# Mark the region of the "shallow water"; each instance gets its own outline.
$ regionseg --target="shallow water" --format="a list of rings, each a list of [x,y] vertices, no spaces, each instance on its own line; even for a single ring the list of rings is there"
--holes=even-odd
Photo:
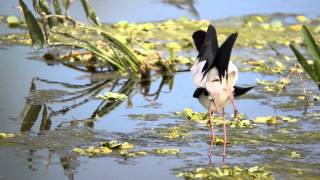
[[[107,78],[113,74],[90,74],[71,69],[61,64],[48,65],[34,57],[43,55],[46,50],[34,52],[30,47],[14,46],[0,49],[2,62],[0,80],[0,117],[1,121],[0,132],[22,133],[14,138],[0,139],[0,179],[71,179],[176,179],[177,173],[198,167],[209,167],[209,160],[207,156],[210,140],[209,126],[193,121],[175,113],[189,107],[196,111],[205,111],[192,96],[194,89],[189,72],[177,73],[171,78],[158,75],[152,76],[152,83],[148,86],[135,79],[119,79]],[[262,86],[258,86],[247,95],[238,100],[239,111],[245,113],[250,120],[258,116],[279,115],[293,116],[299,120],[295,123],[282,122],[276,125],[256,124],[256,128],[228,128],[228,136],[230,143],[227,148],[227,159],[222,161],[222,145],[215,146],[212,164],[217,167],[225,165],[245,167],[262,166],[277,179],[297,178],[302,179],[320,177],[320,136],[318,132],[320,126],[319,115],[320,103],[316,102],[305,111],[303,104],[296,99],[296,94],[303,95],[298,80],[284,93],[277,97],[273,94],[264,92]],[[236,11],[223,11],[205,14],[213,1],[200,1],[196,3],[200,18],[214,19],[251,13],[282,12],[307,13],[306,15],[317,16],[318,11],[313,10],[319,1],[292,1],[284,6],[280,5],[288,1],[253,2]],[[147,12],[141,11],[135,16],[104,10],[112,14],[103,16],[102,21],[111,22],[122,20],[135,21],[155,21],[187,15],[191,12],[177,9],[164,3],[138,0],[130,10],[131,14],[143,4],[147,10],[156,7],[163,10]],[[76,147],[86,147],[114,139],[123,142],[127,141],[135,145],[135,151],[142,150],[147,151],[149,155],[133,158],[125,157],[115,153],[109,155],[90,157],[82,156],[72,151]],[[256,79],[277,80],[283,75],[269,75],[252,72],[241,72],[238,83],[244,85],[256,84]],[[95,95],[111,89],[116,85],[114,90],[127,94],[129,98],[122,102],[108,103],[94,97]],[[187,136],[170,139],[162,135],[173,127],[178,127],[191,134]],[[160,155],[153,152],[157,148],[179,148],[181,152],[176,155]],[[311,94],[319,93],[312,81],[304,77],[306,86]],[[251,52],[236,48],[233,55],[238,56],[251,56]],[[117,1],[113,5],[124,9],[118,12],[130,12],[125,10],[130,4],[122,5],[124,1]],[[297,103],[293,108],[279,107],[281,103]],[[97,0],[91,3],[96,7],[98,15],[102,8]],[[253,55],[261,59],[266,56],[266,51]],[[222,138],[222,128],[217,126],[216,131],[218,137]],[[292,151],[301,155],[296,158],[291,156]],[[1,31],[5,32],[10,29],[1,26]],[[227,107],[227,114],[232,113],[231,107]],[[226,5],[217,3],[217,7],[226,7]],[[2,7],[12,6],[9,2]],[[229,1],[229,3],[238,3],[241,1]],[[153,13],[147,17],[144,13]],[[280,7],[275,10],[270,7]],[[108,3],[102,5],[110,7]],[[173,83],[172,89],[169,83]]]

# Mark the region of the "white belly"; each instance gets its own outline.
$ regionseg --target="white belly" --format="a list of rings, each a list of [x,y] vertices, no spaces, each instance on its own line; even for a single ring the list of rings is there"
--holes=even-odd
[[[224,110],[222,109],[225,108],[230,101],[230,97],[229,97],[227,92],[223,93],[222,93],[218,96],[214,98],[214,102],[211,98],[209,100],[209,96],[206,96],[202,94],[198,99],[201,105],[205,107],[206,109],[212,111],[210,112],[220,113]]]

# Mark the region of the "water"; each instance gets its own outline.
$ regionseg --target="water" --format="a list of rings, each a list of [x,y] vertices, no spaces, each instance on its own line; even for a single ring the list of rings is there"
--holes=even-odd
[[[234,16],[234,17],[239,16],[258,13],[295,13],[304,14],[308,16],[319,16],[319,10],[320,2],[316,0],[307,0],[303,1],[299,0],[271,0],[267,1],[255,0],[250,0],[245,3],[240,0],[231,0],[225,1],[211,0],[213,1],[205,0],[187,0],[183,1],[179,0],[139,0],[135,1],[121,0],[116,1],[98,0],[91,0],[90,2],[96,11],[96,13],[100,18],[102,22],[116,22],[125,20],[131,22],[159,21],[163,20],[179,18],[179,17],[184,16],[197,19],[219,19]],[[0,14],[5,15],[19,15],[19,10],[12,8],[17,5],[18,0],[5,1],[3,0],[0,10]],[[82,21],[86,19],[83,13],[80,1],[75,1],[75,2],[70,9],[71,16],[76,17]],[[31,7],[31,2],[28,3],[29,7]]]
[[[14,46],[0,49],[2,64],[0,68],[0,117],[1,123],[0,132],[23,133],[19,136],[11,139],[0,140],[0,179],[70,179],[175,179],[178,172],[195,167],[208,167],[207,153],[209,145],[209,128],[199,123],[190,121],[174,113],[188,107],[196,111],[205,111],[191,95],[194,89],[189,72],[177,73],[169,81],[174,81],[172,89],[166,83],[159,91],[159,96],[145,96],[141,93],[147,88],[137,80],[120,79],[116,88],[120,89],[128,85],[127,92],[129,99],[122,102],[111,104],[101,108],[101,100],[94,98],[95,92],[108,91],[116,80],[109,82],[105,75],[93,75],[75,70],[60,64],[49,66],[44,62],[31,57],[44,54],[45,50],[36,53],[30,47]],[[288,110],[274,107],[277,102],[290,102],[290,97],[285,96],[278,98],[265,94],[261,87],[258,87],[238,101],[239,111],[247,114],[249,118],[279,114],[299,117],[299,122],[294,124],[284,123],[277,126],[258,125],[257,129],[238,129],[228,128],[228,134],[232,143],[227,149],[228,155],[226,162],[222,162],[222,146],[215,146],[213,164],[217,166],[225,164],[249,167],[255,165],[269,165],[268,169],[278,178],[284,178],[288,175],[300,178],[299,171],[305,173],[305,177],[319,177],[319,137],[316,130],[320,127],[318,119],[311,114],[320,111],[318,103],[308,109],[309,114],[305,115],[303,109]],[[315,0],[303,1],[296,0],[286,1],[264,1],[252,0],[244,4],[240,1],[197,1],[193,4],[196,12],[188,5],[182,5],[186,10],[182,10],[173,5],[159,1],[125,1],[121,0],[114,2],[92,0],[91,2],[103,22],[115,22],[123,20],[136,22],[157,21],[184,16],[205,19],[218,19],[255,13],[300,13],[310,16],[319,16],[320,2]],[[147,156],[127,159],[116,153],[106,156],[89,158],[72,152],[73,148],[93,145],[112,139],[131,142],[136,146],[135,150],[149,151]],[[190,137],[171,140],[163,137],[160,133],[174,126],[183,128],[192,133]],[[280,76],[268,76],[258,73],[247,72],[240,75],[239,84],[255,84],[255,79],[278,79]],[[3,1],[0,10],[1,14],[9,15],[13,14],[18,15],[18,11],[11,9],[18,1]],[[178,148],[182,151],[177,155],[160,155],[153,153],[153,149],[162,147]],[[155,75],[151,84],[149,94],[157,92],[163,79],[162,75]],[[79,1],[72,6],[71,15],[85,19],[76,9],[80,8]],[[66,100],[74,96],[74,92],[84,90],[89,87],[95,87],[93,91],[83,91],[82,97]],[[24,118],[23,114],[30,107],[39,112],[29,118]],[[302,158],[292,159],[289,154],[293,151],[300,153]],[[45,120],[45,112],[53,111],[59,113]],[[312,92],[316,92],[311,81],[307,81],[307,86]],[[217,136],[222,138],[222,127],[217,127]],[[12,31],[1,24],[1,33]],[[96,110],[100,113],[101,118],[96,119],[92,118]],[[76,88],[71,88],[60,83],[66,83],[79,86]],[[62,111],[74,105],[78,105],[62,114]],[[232,113],[231,107],[227,107],[227,114]],[[234,4],[235,9],[230,10],[230,4]],[[34,85],[37,91],[29,91]],[[145,118],[138,115],[150,115]],[[131,115],[136,115],[141,118],[135,118]],[[283,128],[289,132],[283,133]],[[96,87],[100,83],[102,87]]]

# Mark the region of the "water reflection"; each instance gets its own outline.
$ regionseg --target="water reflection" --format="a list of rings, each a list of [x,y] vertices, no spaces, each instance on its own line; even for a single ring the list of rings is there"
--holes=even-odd
[[[166,3],[172,5],[179,9],[188,11],[193,17],[200,19],[199,13],[198,12],[196,8],[195,7],[195,0],[164,0],[161,2]]]
[[[98,121],[124,102],[120,101],[113,101],[98,99],[94,97],[99,94],[106,91],[124,94],[128,96],[128,107],[132,107],[132,100],[129,98],[139,91],[147,101],[152,102],[156,101],[162,92],[163,87],[167,85],[170,92],[172,90],[174,80],[173,76],[159,76],[162,78],[160,83],[155,92],[151,92],[151,86],[153,81],[157,80],[146,79],[139,81],[134,79],[118,78],[113,73],[109,72],[107,73],[101,73],[91,75],[91,83],[85,84],[75,84],[50,80],[39,78],[34,78],[31,82],[28,96],[22,112],[20,114],[22,121],[20,129],[21,132],[32,131],[41,132],[41,131],[53,129],[57,127],[86,127],[93,128],[96,121]],[[79,109],[86,104],[94,105],[94,108],[85,113],[86,117],[84,118],[77,115],[75,110]],[[57,121],[68,113],[73,119],[71,120],[63,121],[53,127],[52,126],[52,121]],[[35,129],[35,124],[39,124],[37,129]],[[137,91],[136,92],[136,88],[141,90]]]

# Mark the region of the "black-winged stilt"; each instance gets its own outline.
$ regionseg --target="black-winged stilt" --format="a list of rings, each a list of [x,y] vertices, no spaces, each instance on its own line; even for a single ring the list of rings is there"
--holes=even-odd
[[[231,100],[233,107],[236,122],[238,119],[238,111],[235,102],[234,97],[244,94],[254,87],[244,87],[234,86],[238,76],[238,68],[230,61],[231,51],[238,35],[237,33],[231,34],[219,48],[218,44],[216,30],[212,25],[209,25],[207,31],[199,30],[193,33],[192,38],[193,36],[194,43],[199,53],[196,60],[191,69],[193,81],[198,88],[194,91],[193,97],[198,99],[201,104],[208,110],[209,120],[211,128],[212,139],[209,152],[210,157],[212,154],[212,148],[214,141],[214,130],[212,120],[212,114],[213,112],[217,114],[222,113],[223,119],[224,136],[223,157],[226,155],[225,151],[227,140],[225,114],[225,107]]]

